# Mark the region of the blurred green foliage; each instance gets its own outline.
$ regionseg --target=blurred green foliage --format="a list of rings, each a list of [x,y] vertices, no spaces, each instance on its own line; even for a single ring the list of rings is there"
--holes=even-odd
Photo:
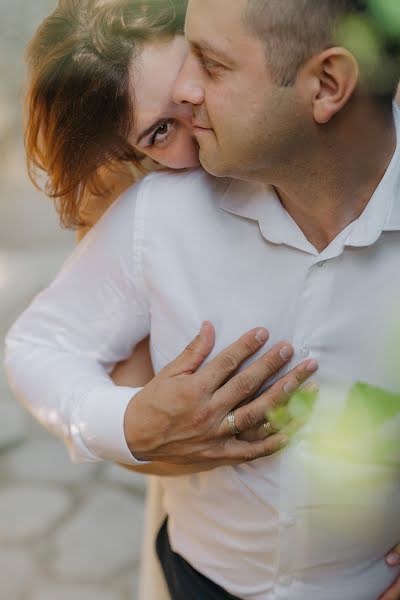
[[[393,464],[400,465],[400,395],[358,381],[351,389],[339,418],[331,423],[330,427],[321,431],[312,428],[302,432],[302,426],[306,424],[311,415],[318,397],[318,390],[301,389],[292,396],[286,406],[280,407],[266,415],[274,428],[309,441],[316,456],[330,458],[339,457],[350,462],[360,462],[372,464]]]
[[[337,42],[354,54],[360,66],[361,83],[374,93],[382,95],[393,93],[400,74],[400,0],[365,0],[365,7],[358,12],[351,13],[339,21],[335,35]]]

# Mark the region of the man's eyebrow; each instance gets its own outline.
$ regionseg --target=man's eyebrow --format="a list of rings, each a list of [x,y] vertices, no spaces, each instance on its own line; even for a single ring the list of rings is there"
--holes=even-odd
[[[228,54],[223,50],[219,48],[213,46],[207,42],[199,40],[200,41],[189,41],[191,47],[194,52],[209,52],[214,55],[219,57],[223,60],[229,63],[232,63],[232,57],[228,56]]]
[[[150,126],[148,127],[139,134],[135,145],[139,145],[143,140],[146,137],[155,130],[165,123],[166,120],[165,117],[159,119]]]

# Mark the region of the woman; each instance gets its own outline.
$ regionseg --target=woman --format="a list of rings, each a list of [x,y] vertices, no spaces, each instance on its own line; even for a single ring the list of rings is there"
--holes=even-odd
[[[48,175],[46,193],[55,199],[62,223],[68,227],[78,227],[78,239],[82,238],[108,207],[119,195],[146,171],[144,156],[173,168],[193,167],[199,164],[195,139],[191,136],[191,109],[173,104],[171,96],[172,85],[186,50],[183,33],[187,1],[175,0],[173,4],[165,0],[156,1],[104,2],[100,0],[61,0],[55,10],[40,26],[28,49],[30,77],[27,101],[26,146],[29,171],[33,181],[37,184],[37,168]],[[161,505],[161,491],[157,478],[152,478],[148,503],[148,512],[141,587],[143,599],[168,597],[153,549],[154,534],[163,516]],[[146,384],[154,375],[147,339],[137,347],[132,358],[116,367],[113,377],[116,384],[138,387]],[[140,66],[131,69],[132,60],[145,40],[152,43],[153,52],[144,56],[152,75],[135,88],[135,97],[131,92],[136,78],[140,78]],[[135,144],[133,129],[138,132],[147,130],[148,134]],[[72,136],[74,131],[79,131],[79,140]],[[146,61],[141,68],[146,77]],[[157,167],[149,161],[149,167]],[[168,57],[163,53],[168,48]]]
[[[192,112],[190,106],[176,105],[172,97],[173,84],[184,61],[187,49],[183,34],[186,2],[182,0],[61,0],[58,7],[40,27],[29,48],[30,83],[27,99],[26,145],[29,169],[32,179],[37,182],[39,169],[47,174],[46,192],[54,199],[64,226],[79,228],[79,237],[83,236],[119,194],[141,176],[149,167],[144,158],[154,161],[149,168],[159,165],[173,169],[198,167],[198,148],[192,133]],[[115,383],[135,387],[143,386],[154,376],[147,343],[143,341],[132,358],[116,367],[113,377]],[[159,587],[154,589],[155,575],[147,567],[142,582],[143,598],[161,600],[162,592]],[[154,481],[149,505],[154,508],[150,519],[153,530],[158,521],[154,515],[159,508],[160,493]],[[147,555],[152,551],[153,538],[150,534],[146,548]],[[177,468],[175,474],[188,471]]]
[[[26,147],[29,172],[34,183],[38,185],[38,170],[47,174],[46,193],[54,198],[63,226],[78,228],[79,241],[120,194],[148,171],[161,165],[174,169],[199,166],[197,142],[192,134],[192,112],[190,106],[176,105],[171,96],[173,83],[184,59],[187,49],[183,34],[187,0],[113,0],[106,2],[99,0],[61,0],[56,9],[40,26],[28,49],[27,55],[30,77],[27,99]],[[127,378],[141,386],[153,376],[147,339],[136,351],[134,359],[120,366],[114,374],[115,381],[123,385]],[[146,41],[146,52],[141,50]]]

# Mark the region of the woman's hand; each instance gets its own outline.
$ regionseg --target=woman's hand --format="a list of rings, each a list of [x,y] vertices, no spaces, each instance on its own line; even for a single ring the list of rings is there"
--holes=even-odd
[[[380,596],[378,600],[400,600],[400,576],[398,576],[392,585],[384,594]],[[387,564],[391,567],[396,568],[394,567],[400,568],[400,543],[386,555],[385,559]]]

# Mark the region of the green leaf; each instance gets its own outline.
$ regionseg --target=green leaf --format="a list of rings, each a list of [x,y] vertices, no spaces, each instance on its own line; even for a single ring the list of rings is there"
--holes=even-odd
[[[368,0],[368,7],[385,35],[394,38],[399,38],[400,34],[400,4],[399,0]]]
[[[352,387],[348,398],[346,408],[343,416],[344,420],[353,423],[355,420],[361,428],[367,430],[374,429],[389,419],[400,413],[400,394],[394,394],[383,389],[359,382]]]

